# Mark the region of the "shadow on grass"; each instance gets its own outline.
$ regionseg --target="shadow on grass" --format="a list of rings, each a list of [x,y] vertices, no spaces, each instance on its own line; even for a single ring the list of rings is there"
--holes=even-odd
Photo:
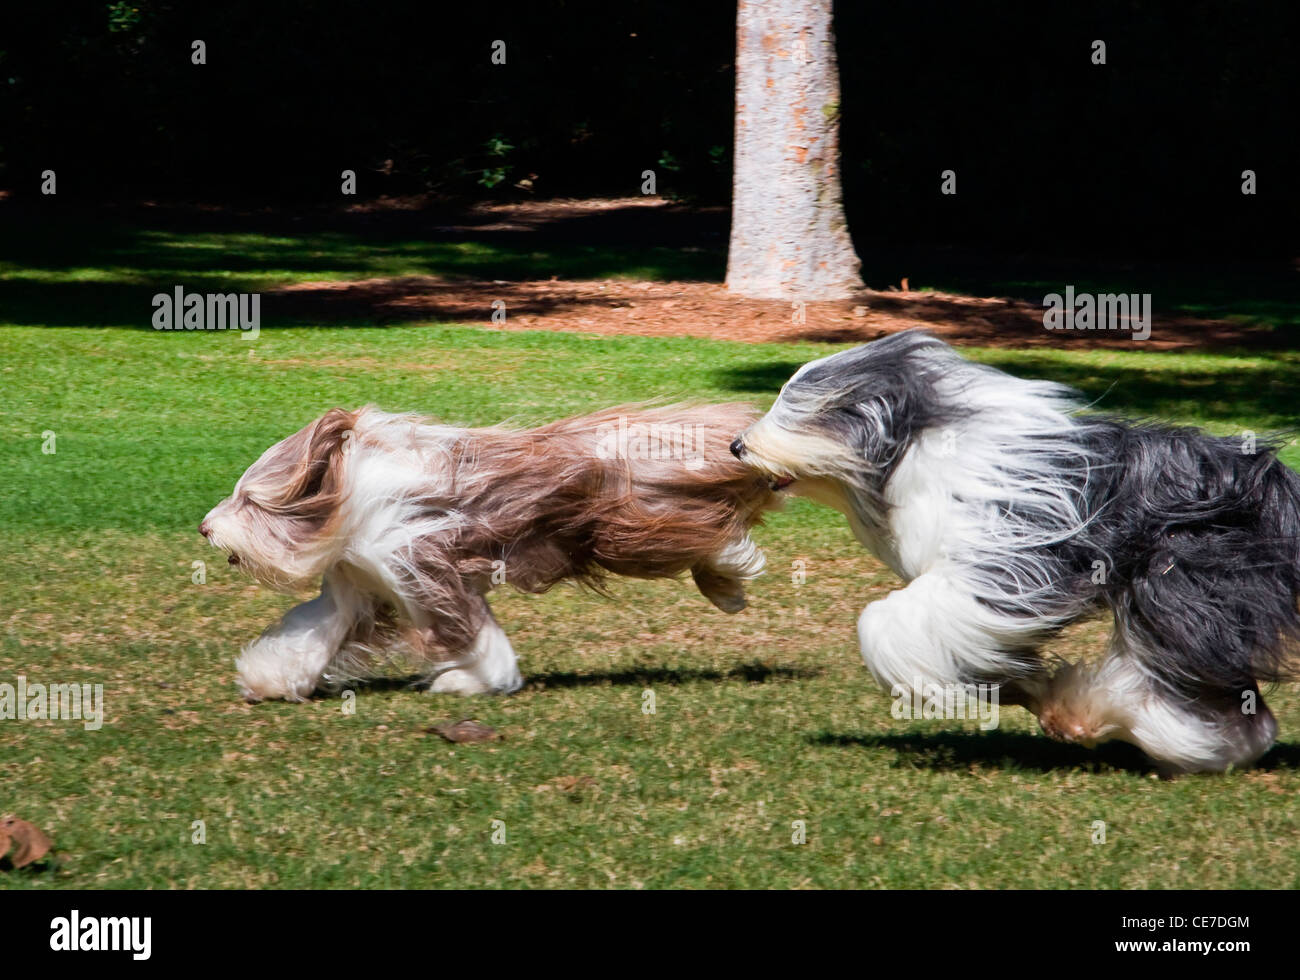
[[[1204,369],[1203,362],[1172,360],[1135,367],[1037,356],[1033,354],[1010,357],[999,352],[991,352],[981,360],[1021,377],[1054,380],[1083,392],[1094,410],[1140,417],[1192,416],[1214,421],[1235,422],[1245,419],[1275,418],[1278,428],[1295,424],[1295,406],[1300,403],[1300,361],[1291,355],[1261,356],[1257,365],[1233,364],[1230,370]]]
[[[319,288],[271,288],[264,282],[189,274],[166,282],[93,281],[41,282],[20,279],[0,280],[0,319],[9,324],[48,327],[111,327],[152,331],[153,297],[160,292],[172,297],[175,286],[182,286],[187,294],[259,294],[260,330],[295,327],[380,328],[418,322],[489,323],[496,299],[506,303],[511,315],[548,316],[562,310],[592,307],[603,309],[610,304],[605,297],[550,296],[514,284],[404,276],[370,282],[322,284]]]
[[[794,361],[776,361],[732,366],[712,372],[711,379],[719,388],[731,392],[746,394],[759,394],[774,397],[784,383],[801,367],[804,362]]]
[[[835,748],[887,749],[896,753],[897,765],[946,771],[964,771],[975,765],[1013,770],[1054,771],[1064,769],[1094,770],[1101,766],[1131,772],[1154,772],[1154,765],[1135,747],[1122,743],[1108,743],[1095,750],[1056,742],[1045,737],[1024,733],[992,732],[938,731],[932,733],[878,734],[840,734],[824,732],[808,736],[812,745]]]
[[[526,677],[525,690],[543,690],[547,688],[576,688],[598,686],[649,686],[655,684],[676,685],[699,682],[741,681],[755,684],[803,680],[822,676],[823,671],[804,668],[771,666],[756,662],[738,666],[725,671],[702,669],[654,668],[588,672],[562,671],[535,674]],[[359,680],[348,684],[349,688],[358,691],[385,692],[427,688],[427,675],[415,674],[398,677],[384,677]],[[335,693],[317,692],[319,698],[333,698]]]
[[[1121,366],[1082,358],[993,351],[981,355],[981,360],[1019,377],[1055,381],[1079,390],[1093,410],[1136,418],[1192,417],[1205,422],[1232,424],[1268,420],[1269,425],[1280,429],[1296,425],[1295,406],[1300,405],[1300,359],[1290,355],[1258,357],[1261,363],[1216,370],[1204,361],[1168,359],[1139,366]],[[749,395],[774,395],[802,364],[796,361],[775,361],[731,366],[713,373],[712,381],[726,391]]]
[[[1102,768],[1139,773],[1156,772],[1156,765],[1133,745],[1111,741],[1093,750],[1054,741],[1043,736],[1025,733],[995,732],[937,731],[896,734],[820,733],[808,736],[808,741],[815,746],[837,748],[886,749],[896,753],[896,765],[947,771],[967,770],[972,764],[1004,769],[1048,772],[1066,769],[1096,771]],[[1253,768],[1266,771],[1300,770],[1300,744],[1276,744]]]
[[[427,676],[420,673],[404,676],[378,677],[347,681],[346,688],[358,692],[373,692],[377,693],[413,690],[426,685]],[[338,691],[319,689],[312,695],[315,700],[331,700],[340,696]]]
[[[536,227],[502,232],[469,224],[443,225],[448,216],[401,212],[387,215],[133,213],[128,217],[71,211],[52,212],[0,204],[0,321],[19,325],[151,328],[152,296],[182,287],[189,293],[262,293],[262,326],[382,326],[458,313],[443,309],[438,286],[421,286],[422,302],[407,308],[375,308],[376,301],[391,297],[369,295],[343,300],[338,295],[296,296],[279,293],[277,287],[306,280],[346,281],[436,276],[447,280],[447,294],[464,281],[497,285],[470,318],[487,320],[503,285],[525,281],[594,280],[623,276],[656,280],[717,281],[724,269],[724,255],[711,232],[704,247],[680,247],[676,221],[690,225],[696,219],[682,209],[658,216],[642,208],[616,208]],[[546,299],[512,301],[511,313],[549,313]]]
[[[719,281],[725,268],[725,240],[718,229],[702,234],[688,209],[617,208],[500,232],[478,215],[478,225],[462,216],[401,212],[382,215],[206,214],[165,215],[150,211],[121,214],[24,208],[0,203],[0,268],[21,283],[61,287],[91,279],[103,284],[170,289],[177,284],[199,292],[205,282],[240,292],[268,287],[267,273],[286,281],[426,275],[487,280],[599,279],[626,275],[657,280]],[[696,238],[700,244],[684,244],[682,238]],[[440,224],[458,217],[462,224]]]
[[[565,688],[609,685],[620,686],[647,686],[658,683],[676,685],[697,682],[741,681],[749,683],[762,683],[804,680],[821,676],[824,671],[805,668],[773,666],[755,662],[738,666],[725,671],[704,669],[646,668],[619,671],[575,672],[553,672],[533,675],[527,679],[526,688],[540,690],[549,687]]]
[[[264,291],[291,281],[431,276],[478,281],[538,282],[622,277],[679,282],[720,282],[724,274],[729,217],[727,209],[671,204],[649,207],[625,202],[537,202],[487,209],[435,203],[409,209],[223,207],[201,205],[84,207],[16,200],[0,201],[0,272],[13,278],[0,284],[0,313],[7,322],[37,325],[147,326],[150,295],[182,285],[192,292]],[[1232,318],[1232,323],[1196,327],[1195,347],[1291,344],[1300,330],[1300,282],[1290,261],[1119,264],[1085,256],[1013,254],[860,245],[867,282],[881,289],[910,275],[912,292],[873,296],[875,310],[960,330],[966,337],[991,345],[1063,342],[1041,330],[1041,297],[1072,283],[1080,292],[1151,292],[1163,330],[1172,330],[1180,316]],[[915,291],[935,287],[979,297],[1014,297],[1030,305],[1018,310]],[[857,329],[829,330],[803,338],[833,343],[855,339]],[[1238,327],[1250,323],[1267,328],[1246,336]],[[71,288],[93,279],[102,292]],[[130,287],[129,298],[118,300],[117,287]],[[267,327],[295,323],[291,314]]]
[[[1278,743],[1256,764],[1255,768],[1267,771],[1300,770],[1300,744],[1286,743]]]

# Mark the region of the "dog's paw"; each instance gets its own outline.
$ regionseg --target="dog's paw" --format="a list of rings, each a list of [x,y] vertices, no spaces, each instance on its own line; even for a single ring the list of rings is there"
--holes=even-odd
[[[1062,742],[1077,744],[1092,749],[1102,742],[1108,741],[1117,726],[1083,716],[1058,706],[1052,706],[1045,709],[1038,719],[1042,731],[1049,737]]]
[[[436,693],[455,694],[464,696],[487,693],[490,687],[473,673],[466,670],[448,670],[435,677],[427,689],[427,693]]]
[[[706,570],[697,569],[692,572],[694,581],[702,594],[714,605],[723,612],[730,614],[738,613],[746,608],[747,603],[745,595],[743,581]]]
[[[519,689],[523,683],[522,677],[517,671],[510,677],[502,678],[493,682],[487,681],[473,671],[464,669],[454,669],[441,672],[429,685],[425,693],[436,694],[451,694],[466,696],[485,694],[507,694]]]
[[[727,614],[736,614],[744,610],[747,606],[747,601],[742,591],[735,596],[714,594],[706,596],[715,607]]]
[[[1048,709],[1038,719],[1040,727],[1044,734],[1055,740],[1068,743],[1083,742],[1087,737],[1087,728],[1082,722],[1069,716],[1064,712]]]
[[[283,700],[289,702],[303,702],[309,699],[316,690],[317,683],[315,678],[309,677],[287,676],[276,671],[258,670],[256,666],[241,661],[236,678],[236,684],[243,699],[250,704],[268,700]]]

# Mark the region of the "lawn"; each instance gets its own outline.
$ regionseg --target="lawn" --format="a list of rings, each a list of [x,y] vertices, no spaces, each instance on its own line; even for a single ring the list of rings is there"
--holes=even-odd
[[[757,532],[770,560],[744,614],[727,618],[684,583],[615,581],[612,601],[562,586],[544,597],[498,593],[493,605],[520,653],[528,686],[509,699],[454,699],[387,682],[359,689],[352,715],[339,699],[245,705],[231,684],[235,653],[293,601],[248,582],[203,543],[195,526],[262,449],[333,405],[419,410],[456,423],[534,422],[627,400],[676,395],[768,401],[794,366],[837,347],[499,331],[488,326],[418,323],[384,330],[268,325],[254,342],[232,334],[158,333],[145,329],[151,292],[171,286],[183,258],[188,289],[257,287],[304,279],[454,270],[458,253],[487,269],[493,252],[429,247],[414,258],[344,249],[315,258],[254,236],[191,248],[163,233],[139,252],[80,258],[0,248],[0,373],[6,403],[0,422],[0,680],[103,683],[108,717],[98,732],[68,722],[0,721],[0,807],[44,827],[56,841],[57,862],[0,874],[0,887],[540,887],[1243,888],[1300,887],[1300,689],[1285,686],[1270,697],[1284,740],[1256,771],[1162,781],[1124,745],[1093,753],[1045,740],[1028,714],[1009,708],[993,733],[962,722],[895,720],[858,659],[853,627],[860,608],[898,583],[853,542],[838,515],[797,500]],[[1175,418],[1229,433],[1291,426],[1300,389],[1300,355],[970,350],[970,355],[1015,372],[1075,383],[1110,411]],[[627,254],[580,266],[588,274],[682,274],[664,256]],[[497,728],[500,742],[454,746],[425,730],[436,721],[470,717]],[[1104,624],[1086,623],[1061,638],[1056,651],[1075,656],[1100,644]],[[502,265],[576,262],[574,251],[562,255],[502,254]],[[194,561],[207,562],[205,583],[194,583]],[[655,714],[642,712],[644,692],[654,692]],[[201,820],[207,843],[191,842]],[[801,820],[807,843],[791,842]]]

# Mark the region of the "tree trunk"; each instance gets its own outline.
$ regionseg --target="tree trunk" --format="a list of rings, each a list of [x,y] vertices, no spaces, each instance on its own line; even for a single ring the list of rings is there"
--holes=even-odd
[[[738,6],[735,132],[732,221],[726,285],[730,291],[747,297],[824,299],[843,298],[862,287],[858,260],[849,235],[843,210],[838,150],[839,86],[830,0],[740,0]]]

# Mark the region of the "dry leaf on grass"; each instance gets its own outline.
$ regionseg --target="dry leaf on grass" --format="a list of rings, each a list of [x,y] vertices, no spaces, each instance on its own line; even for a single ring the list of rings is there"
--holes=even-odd
[[[13,853],[8,855],[13,867],[17,869],[39,860],[47,854],[52,846],[52,841],[36,826],[26,821],[12,817],[7,817],[0,821],[0,858],[8,853],[13,845]]]
[[[581,796],[586,792],[597,788],[596,782],[589,776],[584,775],[580,776],[566,776],[557,778],[554,783],[555,788],[562,793],[571,797]]]
[[[474,720],[464,720],[454,723],[449,720],[434,725],[423,730],[439,735],[450,742],[457,743],[487,742],[496,740],[500,738],[497,732],[489,726]]]

